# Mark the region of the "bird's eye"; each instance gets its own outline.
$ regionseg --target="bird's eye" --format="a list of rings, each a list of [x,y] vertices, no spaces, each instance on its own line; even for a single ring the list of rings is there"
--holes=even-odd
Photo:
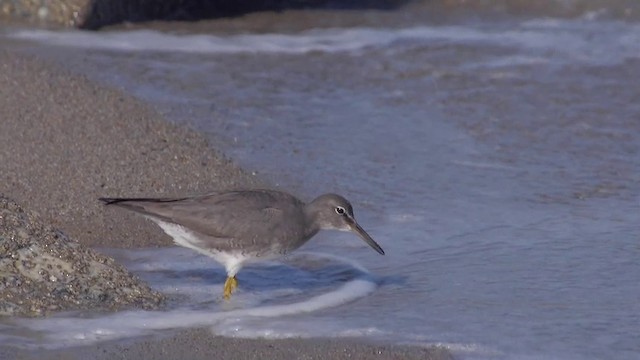
[[[344,215],[345,213],[346,212],[344,208],[340,206],[337,206],[335,209],[336,213],[340,215]]]

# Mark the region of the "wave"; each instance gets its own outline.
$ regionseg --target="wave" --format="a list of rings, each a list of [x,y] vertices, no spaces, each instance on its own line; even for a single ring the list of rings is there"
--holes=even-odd
[[[640,25],[613,21],[601,22],[578,20],[539,19],[520,22],[514,25],[492,26],[421,26],[402,28],[367,28],[315,29],[293,34],[242,34],[222,36],[206,34],[172,34],[149,30],[98,32],[33,30],[18,30],[8,34],[12,38],[39,42],[50,45],[105,50],[133,52],[158,52],[208,54],[231,54],[254,53],[292,54],[354,52],[405,44],[435,44],[445,42],[449,44],[486,45],[514,48],[516,52],[479,65],[497,67],[512,65],[545,63],[551,61],[605,64],[618,63],[627,59],[640,57]]]
[[[323,281],[319,289],[304,289],[296,291],[295,286],[296,270],[292,267],[273,264],[280,273],[279,279],[292,279],[294,284],[289,291],[268,289],[241,291],[230,303],[210,300],[222,288],[220,283],[212,284],[203,279],[189,285],[181,285],[186,282],[179,275],[187,275],[182,271],[196,271],[208,278],[207,269],[201,269],[200,265],[211,267],[211,262],[192,261],[197,255],[183,255],[183,249],[141,251],[133,255],[136,260],[153,259],[145,265],[137,263],[138,271],[143,268],[151,274],[138,273],[140,277],[154,278],[155,286],[173,289],[176,294],[180,294],[180,301],[174,301],[176,308],[166,311],[126,311],[100,316],[93,314],[62,314],[51,318],[17,320],[16,325],[3,329],[3,340],[10,341],[14,345],[29,347],[34,345],[47,348],[55,348],[88,344],[103,341],[144,335],[160,330],[211,326],[213,332],[220,333],[216,329],[229,329],[228,323],[259,318],[281,318],[288,315],[302,314],[338,306],[368,295],[377,288],[377,283],[365,269],[351,260],[330,255],[313,253],[301,253],[293,256],[294,265],[308,263],[313,267],[299,272],[318,272]],[[265,337],[264,328],[253,330],[245,327],[242,336]],[[299,334],[287,334],[281,330],[275,329],[267,332],[273,337],[296,336]],[[180,269],[182,274],[167,273],[167,269]],[[256,266],[252,272],[261,272],[267,268]],[[227,331],[223,334],[230,337],[234,334]],[[345,275],[350,277],[344,282]],[[327,289],[326,284],[333,285]]]

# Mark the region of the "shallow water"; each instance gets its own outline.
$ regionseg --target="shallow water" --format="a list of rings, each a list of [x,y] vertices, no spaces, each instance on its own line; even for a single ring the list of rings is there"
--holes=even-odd
[[[284,262],[272,263],[246,267],[240,280],[242,288],[235,293],[232,301],[222,301],[222,285],[226,276],[224,269],[212,267],[210,260],[189,250],[177,248],[126,251],[101,249],[116,258],[154,287],[167,295],[169,299],[166,309],[162,311],[127,311],[99,314],[83,312],[61,313],[45,319],[15,319],[0,334],[0,340],[11,341],[13,346],[55,348],[85,344],[92,342],[146,335],[163,330],[199,326],[211,326],[213,332],[222,335],[242,336],[245,328],[250,328],[249,336],[283,337],[292,335],[265,329],[263,334],[259,333],[258,327],[251,325],[294,314],[303,314],[337,306],[354,301],[373,292],[382,280],[376,278],[351,260],[328,254],[310,253],[306,254],[302,252],[288,257]],[[10,328],[21,329],[18,334]]]
[[[640,165],[640,24],[590,15],[575,19],[513,18],[460,20],[446,25],[417,24],[415,12],[405,27],[406,12],[386,13],[379,27],[367,13],[366,27],[351,19],[348,26],[319,27],[293,31],[207,34],[205,23],[191,30],[187,24],[173,33],[155,30],[117,30],[101,33],[17,31],[10,36],[35,40],[32,50],[60,60],[100,81],[115,85],[149,102],[173,120],[189,124],[207,134],[232,158],[288,189],[310,196],[328,191],[340,192],[352,200],[360,222],[384,248],[388,256],[380,257],[356,237],[338,233],[324,233],[304,247],[305,251],[340,254],[365,267],[373,279],[341,293],[349,300],[323,304],[316,311],[265,318],[245,316],[210,324],[215,333],[232,336],[364,336],[381,341],[417,344],[445,344],[463,357],[521,359],[636,359],[640,357],[639,215]],[[269,304],[300,303],[324,294],[334,302],[341,280],[326,272],[284,279],[276,272],[253,268],[240,273],[249,288],[234,303],[245,310]],[[193,274],[198,281],[211,281],[222,270],[205,259],[215,272],[209,275],[205,265]],[[167,315],[162,324],[190,326]],[[309,285],[315,292],[300,294],[290,288],[297,289]],[[205,306],[216,320],[220,309]],[[197,300],[199,282],[188,295]],[[202,294],[217,291],[218,282]]]

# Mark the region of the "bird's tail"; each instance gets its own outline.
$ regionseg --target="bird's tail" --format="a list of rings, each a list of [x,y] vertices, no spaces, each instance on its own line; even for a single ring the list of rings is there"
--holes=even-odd
[[[185,199],[183,198],[129,198],[105,198],[99,198],[99,200],[104,202],[106,206],[112,205],[124,208],[128,210],[136,212],[154,219],[159,219],[167,221],[172,221],[163,214],[162,205],[164,203],[169,203]]]
[[[103,202],[107,205],[117,205],[126,206],[128,202],[129,205],[133,203],[162,203],[173,202],[181,200],[184,200],[184,198],[110,198],[102,197],[98,199]]]

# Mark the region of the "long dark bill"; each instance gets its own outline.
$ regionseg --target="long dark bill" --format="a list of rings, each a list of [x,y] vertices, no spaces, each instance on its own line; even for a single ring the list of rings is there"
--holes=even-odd
[[[368,234],[358,223],[354,221],[353,226],[353,231],[357,233],[365,242],[380,254],[383,255],[385,254],[384,250],[380,247],[380,245],[373,240]]]

